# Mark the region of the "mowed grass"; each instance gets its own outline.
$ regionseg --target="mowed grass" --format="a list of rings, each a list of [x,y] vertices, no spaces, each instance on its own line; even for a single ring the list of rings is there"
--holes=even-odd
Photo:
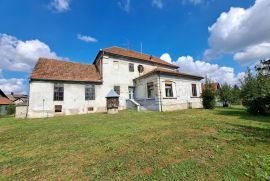
[[[0,180],[270,180],[270,117],[257,116],[250,116],[241,106],[232,108],[219,108],[211,110],[196,109],[162,113],[156,112],[137,112],[130,110],[121,111],[118,115],[109,115],[101,113],[85,115],[26,120],[17,120],[13,118],[0,118]]]

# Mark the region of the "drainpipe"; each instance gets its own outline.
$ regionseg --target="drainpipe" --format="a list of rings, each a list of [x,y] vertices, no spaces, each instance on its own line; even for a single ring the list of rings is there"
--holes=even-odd
[[[28,117],[29,106],[30,98],[30,84],[31,80],[29,78],[28,92],[28,96],[27,105],[26,114],[25,118],[27,119]]]
[[[162,101],[161,89],[160,76],[160,72],[158,72],[159,80],[159,94],[160,104],[161,112],[163,112]]]

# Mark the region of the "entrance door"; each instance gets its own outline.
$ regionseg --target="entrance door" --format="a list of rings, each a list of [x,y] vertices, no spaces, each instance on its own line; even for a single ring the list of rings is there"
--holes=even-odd
[[[134,87],[130,87],[128,88],[129,90],[129,99],[134,99],[134,95],[135,89]]]

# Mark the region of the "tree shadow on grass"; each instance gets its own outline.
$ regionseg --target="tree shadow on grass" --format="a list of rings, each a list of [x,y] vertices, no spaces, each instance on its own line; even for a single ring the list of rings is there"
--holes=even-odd
[[[244,125],[237,124],[227,123],[229,125],[234,127],[226,130],[227,133],[234,134],[239,134],[245,137],[245,139],[240,139],[234,141],[237,142],[245,143],[251,145],[256,145],[256,143],[261,142],[265,143],[270,144],[270,127],[256,127]]]
[[[264,115],[266,116],[258,115],[253,115],[247,112],[245,108],[239,107],[230,107],[228,108],[218,108],[215,110],[216,114],[226,116],[234,116],[238,118],[248,120],[255,121],[259,122],[270,123],[270,115]]]

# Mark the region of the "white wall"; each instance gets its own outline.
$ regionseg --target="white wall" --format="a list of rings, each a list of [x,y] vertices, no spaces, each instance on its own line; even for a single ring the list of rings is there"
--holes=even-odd
[[[85,84],[64,83],[64,101],[53,101],[54,86],[54,82],[36,81],[32,81],[30,84],[29,101],[28,118],[43,117],[51,117],[55,115],[59,115],[63,114],[64,115],[80,114],[91,113],[88,111],[88,107],[93,107],[95,111],[105,111],[106,101],[105,97],[102,93],[102,85],[95,85],[95,100],[85,100]],[[62,105],[62,113],[54,113],[54,105]]]

